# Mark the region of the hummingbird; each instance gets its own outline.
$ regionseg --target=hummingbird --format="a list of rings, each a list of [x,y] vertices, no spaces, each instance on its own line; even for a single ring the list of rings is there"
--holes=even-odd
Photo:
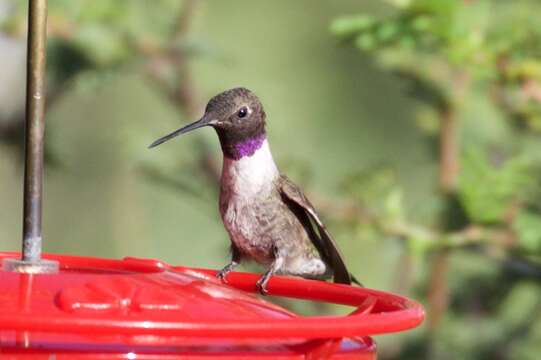
[[[223,154],[223,164],[220,184],[219,207],[222,220],[231,241],[231,262],[215,275],[225,283],[228,274],[244,260],[253,260],[266,268],[266,272],[261,276],[256,285],[259,292],[265,296],[268,282],[274,274],[291,275],[306,278],[324,280],[333,277],[335,282],[344,284],[359,283],[350,273],[336,244],[311,203],[300,188],[278,170],[270,149],[266,132],[266,115],[261,102],[253,92],[243,87],[238,87],[223,92],[210,99],[200,119],[154,141],[149,148],[157,146],[179,135],[207,126],[214,128],[218,136]]]

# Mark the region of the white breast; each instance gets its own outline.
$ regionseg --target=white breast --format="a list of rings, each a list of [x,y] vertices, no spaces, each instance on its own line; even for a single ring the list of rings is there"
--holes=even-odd
[[[262,146],[251,156],[245,156],[238,160],[231,159],[224,156],[222,175],[222,189],[230,191],[238,196],[247,197],[251,197],[256,194],[266,190],[272,186],[273,181],[280,175],[272,156],[267,140],[264,140]]]
[[[220,197],[220,211],[224,225],[235,245],[244,253],[264,264],[269,258],[269,249],[262,248],[257,242],[261,235],[257,220],[257,202],[264,200],[266,196],[270,194],[273,189],[275,179],[280,175],[272,156],[266,139],[260,148],[251,156],[246,156],[238,160],[231,159],[224,157]]]

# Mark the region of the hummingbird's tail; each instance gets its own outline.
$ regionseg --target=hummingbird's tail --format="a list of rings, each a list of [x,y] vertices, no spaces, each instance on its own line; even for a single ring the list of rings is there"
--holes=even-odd
[[[364,285],[357,280],[354,275],[350,273],[350,275],[349,273],[352,282],[360,287],[364,287]]]

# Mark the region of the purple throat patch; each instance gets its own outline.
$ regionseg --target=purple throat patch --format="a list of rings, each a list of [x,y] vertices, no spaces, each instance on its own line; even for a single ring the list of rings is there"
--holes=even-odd
[[[257,150],[261,148],[266,138],[264,134],[257,137],[248,139],[238,143],[234,145],[236,151],[239,159],[246,156],[252,156]]]

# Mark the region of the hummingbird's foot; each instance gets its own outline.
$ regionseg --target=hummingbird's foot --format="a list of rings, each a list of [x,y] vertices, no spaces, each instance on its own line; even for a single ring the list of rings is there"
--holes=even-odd
[[[264,296],[268,295],[267,285],[268,281],[269,280],[264,278],[266,277],[264,276],[257,281],[256,286],[257,289],[260,294]]]
[[[276,257],[270,268],[268,270],[257,282],[256,285],[257,289],[261,295],[268,295],[267,285],[270,279],[282,266],[284,262],[284,258],[282,257]]]
[[[261,295],[268,295],[267,285],[270,279],[274,273],[274,269],[272,269],[268,271],[257,281],[256,286],[256,287],[258,291]]]
[[[229,273],[238,265],[238,262],[234,261],[233,261],[227,265],[221,270],[216,274],[216,277],[222,281],[223,283],[227,283],[227,279],[226,278]]]

